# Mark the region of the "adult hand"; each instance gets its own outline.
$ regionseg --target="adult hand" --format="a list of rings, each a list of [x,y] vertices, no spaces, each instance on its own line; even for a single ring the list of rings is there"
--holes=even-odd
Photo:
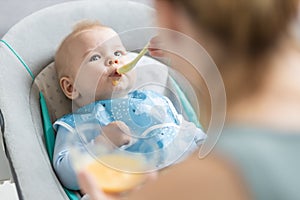
[[[165,55],[165,53],[163,49],[163,43],[160,36],[157,36],[153,37],[150,41],[150,46],[149,44],[148,50],[151,56],[158,57],[164,57]]]
[[[113,197],[106,194],[97,187],[97,185],[96,181],[93,176],[88,173],[87,171],[83,170],[81,170],[77,175],[78,181],[81,189],[83,193],[88,194],[90,200],[117,200],[117,197]]]
[[[107,194],[100,190],[95,179],[89,172],[84,169],[83,169],[77,173],[77,177],[81,190],[83,193],[88,195],[89,199],[90,200],[121,200],[122,198],[119,194],[111,195]],[[146,175],[148,179],[145,181],[153,181],[157,179],[157,172],[153,172]],[[132,192],[139,189],[140,187],[141,186],[136,186],[138,187],[132,189],[131,192]]]

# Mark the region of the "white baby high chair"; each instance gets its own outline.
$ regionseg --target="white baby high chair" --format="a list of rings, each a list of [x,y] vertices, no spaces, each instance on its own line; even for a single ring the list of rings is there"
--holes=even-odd
[[[81,19],[97,19],[103,24],[111,27],[119,33],[139,28],[153,26],[154,20],[154,10],[148,6],[134,2],[105,0],[99,1],[77,1],[60,4],[41,10],[25,18],[10,29],[1,40],[0,47],[0,108],[3,115],[0,119],[6,154],[8,158],[18,193],[19,199],[32,200],[58,200],[69,199],[54,172],[48,156],[43,128],[43,121],[38,91],[42,90],[46,99],[51,121],[70,111],[72,105],[61,94],[54,76],[53,59],[55,51],[63,38],[71,31],[74,24]],[[152,30],[142,34],[127,34],[123,41],[126,48],[131,50],[142,48],[154,34]],[[153,71],[144,77],[139,77],[138,84],[145,80],[158,79],[161,83],[170,84],[167,70],[148,69]],[[146,58],[140,63],[155,63],[167,68],[154,59]],[[197,105],[196,99],[191,99],[193,105]]]

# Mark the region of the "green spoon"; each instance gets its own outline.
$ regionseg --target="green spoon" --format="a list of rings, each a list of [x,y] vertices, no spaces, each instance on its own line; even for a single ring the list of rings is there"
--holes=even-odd
[[[117,69],[117,73],[119,74],[123,74],[126,73],[134,68],[139,60],[143,57],[141,56],[144,56],[148,49],[149,43],[146,44],[146,45],[138,55],[135,59],[121,67]]]

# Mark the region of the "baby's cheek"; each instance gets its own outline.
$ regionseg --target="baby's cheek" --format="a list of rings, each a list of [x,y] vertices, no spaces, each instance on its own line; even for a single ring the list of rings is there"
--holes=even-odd
[[[127,56],[122,56],[119,60],[121,65],[127,64],[130,60],[128,56],[126,55]]]
[[[136,70],[133,70],[129,72],[129,77],[131,84],[134,84],[136,80],[137,77]]]

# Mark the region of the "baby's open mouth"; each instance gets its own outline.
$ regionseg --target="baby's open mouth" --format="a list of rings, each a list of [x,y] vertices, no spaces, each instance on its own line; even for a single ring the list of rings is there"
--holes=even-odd
[[[114,78],[119,78],[123,76],[116,71],[118,70],[113,70],[111,74],[108,76]]]
[[[114,86],[118,85],[119,81],[119,79],[123,76],[121,74],[117,73],[117,70],[116,70],[112,71],[112,72],[109,76],[111,79],[112,77],[112,83]]]

